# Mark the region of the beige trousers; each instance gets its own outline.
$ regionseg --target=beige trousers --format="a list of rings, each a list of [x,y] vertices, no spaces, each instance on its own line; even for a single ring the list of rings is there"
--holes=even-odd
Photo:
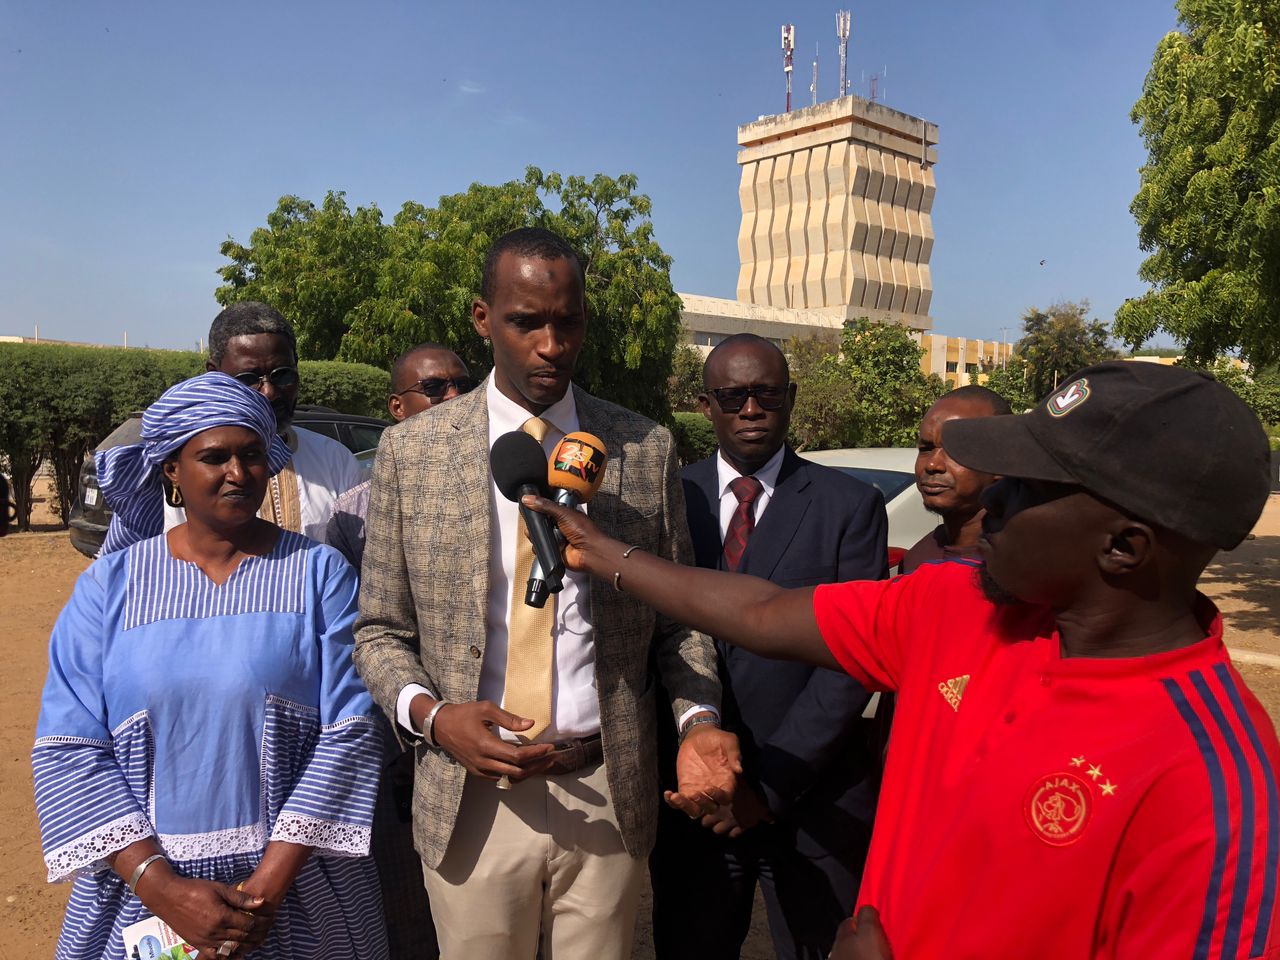
[[[645,861],[632,858],[623,847],[603,764],[570,774],[531,778],[503,792],[493,782],[473,777],[467,779],[454,831],[439,870],[423,869],[443,960],[535,960],[541,935],[543,960],[628,960],[631,954]]]

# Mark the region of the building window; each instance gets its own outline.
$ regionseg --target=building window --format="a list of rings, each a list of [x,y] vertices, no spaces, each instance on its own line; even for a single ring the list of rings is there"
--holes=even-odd
[[[947,361],[945,367],[946,373],[956,373],[958,369],[958,361]]]
[[[979,365],[976,363],[966,363],[965,368],[966,373],[971,374],[976,374],[979,370]]]
[[[724,339],[723,335],[706,332],[695,331],[692,335],[692,342],[694,346],[709,347],[713,347],[718,345]]]

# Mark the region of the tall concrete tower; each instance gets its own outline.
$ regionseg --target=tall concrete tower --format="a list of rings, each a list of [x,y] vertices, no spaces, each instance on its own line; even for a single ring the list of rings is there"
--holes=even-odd
[[[937,125],[854,96],[845,97],[738,127],[741,219],[738,241],[740,260],[738,302],[826,314],[833,320],[866,316],[924,330],[932,326],[929,309],[932,292],[929,264],[934,238],[930,213],[935,192]]]

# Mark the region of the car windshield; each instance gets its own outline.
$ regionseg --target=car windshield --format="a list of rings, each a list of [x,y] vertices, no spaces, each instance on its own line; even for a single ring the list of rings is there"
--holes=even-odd
[[[864,482],[875,486],[882,494],[886,503],[890,502],[900,493],[915,482],[914,474],[887,470],[883,470],[861,467],[842,466],[836,468],[842,472]]]

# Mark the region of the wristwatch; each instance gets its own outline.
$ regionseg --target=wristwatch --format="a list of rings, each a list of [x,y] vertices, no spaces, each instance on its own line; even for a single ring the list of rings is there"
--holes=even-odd
[[[681,728],[679,732],[679,740],[681,744],[689,732],[696,726],[702,724],[713,724],[718,727],[720,723],[720,717],[712,713],[700,713],[686,720]]]

